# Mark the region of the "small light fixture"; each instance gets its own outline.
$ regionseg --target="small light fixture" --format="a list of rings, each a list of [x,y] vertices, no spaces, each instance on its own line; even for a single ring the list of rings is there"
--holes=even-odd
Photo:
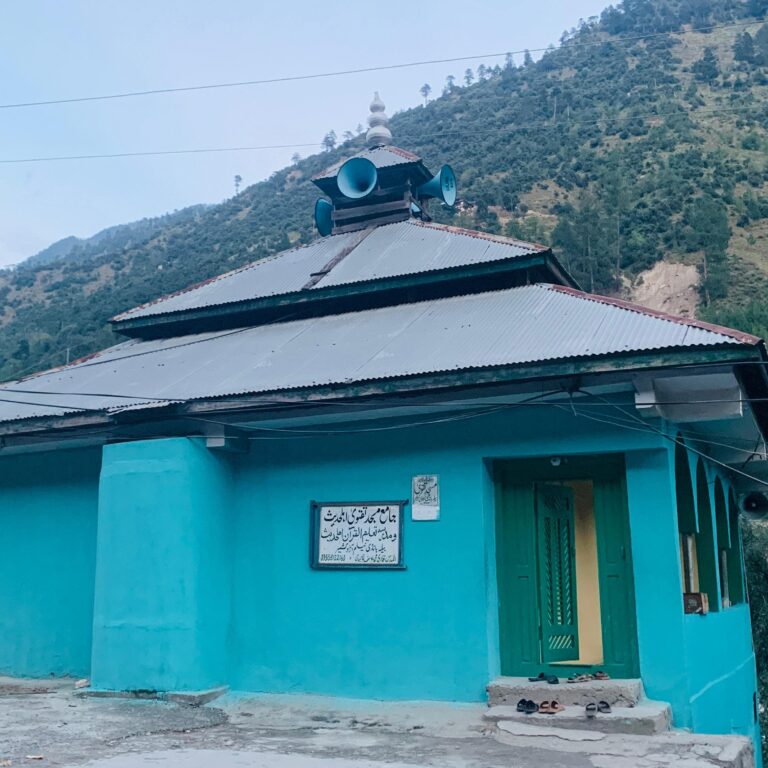
[[[561,457],[557,456],[552,456],[550,459],[550,464],[554,467],[558,467],[561,465],[562,461]]]

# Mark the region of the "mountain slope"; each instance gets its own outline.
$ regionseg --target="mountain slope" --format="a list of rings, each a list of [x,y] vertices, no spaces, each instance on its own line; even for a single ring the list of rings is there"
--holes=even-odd
[[[701,312],[707,317],[768,333],[768,309],[760,297],[768,283],[768,162],[768,28],[762,22],[768,0],[629,0],[563,36],[561,44],[535,63],[478,68],[479,82],[467,87],[451,86],[430,104],[395,115],[390,123],[397,144],[420,154],[433,169],[449,161],[458,174],[461,203],[455,211],[437,210],[436,219],[551,243],[587,289],[620,292],[661,259],[695,266],[701,277]],[[313,203],[318,193],[308,178],[327,165],[357,150],[361,137],[330,151],[306,158],[222,204],[195,210],[191,216],[173,217],[119,242],[88,245],[74,257],[0,273],[0,377],[8,377],[60,363],[115,341],[106,323],[109,317],[132,306],[314,237],[311,221]],[[690,30],[716,26],[708,32]]]
[[[56,242],[22,262],[24,267],[36,267],[67,259],[91,260],[100,256],[112,254],[146,241],[166,228],[194,221],[195,217],[208,206],[196,205],[163,216],[147,218],[137,221],[109,227],[88,238],[69,236]]]

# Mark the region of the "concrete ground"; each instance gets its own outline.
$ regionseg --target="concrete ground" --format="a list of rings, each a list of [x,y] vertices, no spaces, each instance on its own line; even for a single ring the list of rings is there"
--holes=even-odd
[[[229,694],[205,706],[195,707],[155,701],[77,697],[73,681],[21,681],[0,678],[0,766],[87,766],[91,768],[281,768],[529,768],[585,768],[657,766],[696,768],[731,765],[746,768],[742,741],[715,737],[662,738],[590,735],[582,741],[578,735],[565,737],[530,726],[498,732],[482,718],[487,707],[476,705],[365,702],[304,696],[250,696]]]

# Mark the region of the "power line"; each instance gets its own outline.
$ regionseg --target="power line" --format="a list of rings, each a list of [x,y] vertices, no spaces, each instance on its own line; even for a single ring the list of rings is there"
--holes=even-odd
[[[684,440],[672,437],[662,430],[647,422],[645,422],[639,417],[627,412],[619,406],[594,393],[590,393],[583,390],[579,390],[581,393],[604,402],[609,403],[626,418],[638,423],[644,428],[653,432],[676,445],[680,445],[697,455],[714,463],[730,472],[732,472],[759,484],[768,487],[768,481],[763,480],[745,472],[741,469],[733,467],[697,449],[685,444]],[[627,428],[633,428],[626,425],[623,425]]]
[[[483,130],[469,130],[462,128],[447,128],[443,131],[418,134],[417,139],[438,138],[455,134],[462,136],[506,136],[517,132],[547,130],[576,127],[584,125],[595,125],[620,121],[645,120],[678,117],[703,117],[720,114],[743,114],[750,110],[765,110],[765,105],[755,105],[736,107],[720,107],[707,109],[658,111],[639,114],[626,114],[579,120],[565,119],[550,121],[530,122],[523,126],[516,126]],[[318,147],[319,141],[290,144],[281,144],[165,150],[158,150],[71,155],[45,156],[0,159],[0,164],[23,164],[66,161],[143,157],[237,152]],[[406,144],[410,138],[406,135],[401,138]]]
[[[547,47],[477,54],[465,56],[422,60],[408,62],[298,75],[285,75],[259,79],[141,90],[98,95],[42,100],[33,100],[0,104],[0,109],[16,109],[43,106],[102,101],[158,95],[245,87],[332,78],[360,74],[420,67],[430,65],[451,63],[529,53],[545,53],[552,49]],[[672,31],[666,31],[635,36],[617,37],[604,40],[583,42],[565,42],[558,50],[599,46],[610,44],[634,42],[665,36],[753,26],[762,23],[761,19],[745,22],[739,22]]]
[[[285,144],[205,148],[199,148],[172,150],[159,150],[76,155],[35,157],[16,159],[0,159],[1,164],[33,163],[59,161],[123,158],[153,156],[198,154],[219,153],[300,148],[312,147],[316,149],[319,145],[318,141],[309,143]]]

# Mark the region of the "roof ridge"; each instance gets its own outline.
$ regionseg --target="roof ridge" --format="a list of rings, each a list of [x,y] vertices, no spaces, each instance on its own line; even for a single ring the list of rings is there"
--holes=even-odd
[[[407,220],[407,223],[428,228],[451,232],[451,233],[490,241],[505,245],[524,247],[533,247],[543,252],[551,250],[549,246],[537,242],[520,240],[503,235],[498,235],[464,228],[432,221],[427,222],[412,218]]]
[[[690,327],[697,328],[732,338],[742,343],[755,345],[763,341],[760,337],[730,328],[653,309],[621,299],[586,292],[565,286],[550,284],[540,284],[551,290],[555,290],[585,300],[617,307],[625,310]]]

